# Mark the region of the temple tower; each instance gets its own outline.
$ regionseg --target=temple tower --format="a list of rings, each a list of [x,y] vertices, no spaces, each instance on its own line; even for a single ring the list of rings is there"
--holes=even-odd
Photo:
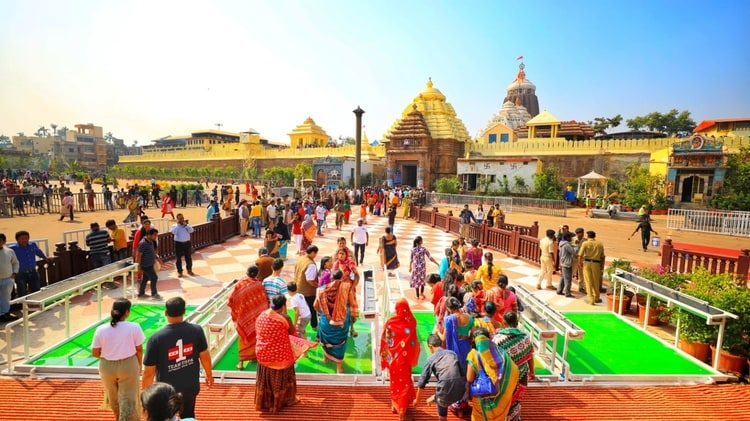
[[[507,94],[502,104],[509,103],[524,107],[530,116],[533,117],[539,114],[539,103],[536,94],[536,88],[534,84],[526,78],[525,71],[525,66],[522,62],[519,66],[519,68],[516,79],[507,87]]]
[[[382,140],[386,148],[386,178],[389,186],[407,185],[413,187],[432,189],[434,181],[442,177],[452,177],[456,175],[458,158],[463,157],[465,149],[465,142],[470,140],[468,132],[462,121],[458,117],[452,105],[446,101],[446,97],[433,84],[430,78],[424,90],[414,97],[413,101],[405,107],[401,117],[395,121]]]

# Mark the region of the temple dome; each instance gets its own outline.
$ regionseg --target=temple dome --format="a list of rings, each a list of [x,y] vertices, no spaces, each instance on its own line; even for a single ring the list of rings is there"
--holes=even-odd
[[[408,118],[411,112],[418,111],[422,114],[430,134],[433,139],[455,139],[462,142],[470,141],[469,133],[462,120],[458,118],[455,110],[451,104],[447,102],[444,94],[436,88],[434,88],[431,79],[429,79],[424,90],[414,97],[413,101],[406,106],[402,112],[401,117],[394,122],[382,139],[389,139],[392,133],[399,125],[402,120]]]
[[[524,71],[525,67],[522,62],[519,66],[519,70],[517,76],[513,82],[508,86],[506,90],[509,91],[520,89],[531,89],[535,92],[536,86],[532,82],[527,79]]]
[[[444,102],[446,99],[445,95],[438,89],[433,87],[433,83],[430,78],[429,78],[425,89],[416,96],[413,101],[415,103],[421,100],[427,101],[431,101],[435,100]]]

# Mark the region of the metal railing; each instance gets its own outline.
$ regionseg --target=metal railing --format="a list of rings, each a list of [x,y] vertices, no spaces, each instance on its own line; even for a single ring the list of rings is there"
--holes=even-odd
[[[661,300],[669,306],[675,306],[692,314],[705,319],[707,325],[718,326],[716,345],[717,350],[722,349],[725,332],[725,326],[727,319],[737,319],[738,316],[711,305],[707,302],[659,284],[629,272],[618,269],[611,278],[613,290],[618,291],[615,299],[619,300],[618,314],[622,315],[623,307],[623,299],[625,286],[637,293],[646,295],[645,312],[642,328],[646,332],[648,325],[649,313],[651,309],[651,302],[653,298]],[[674,346],[677,347],[680,331],[680,325],[679,320],[675,330]],[[720,352],[716,352],[712,365],[713,369],[718,369]]]
[[[527,213],[565,217],[567,214],[567,202],[563,200],[543,199],[520,197],[488,196],[450,194],[428,192],[426,195],[426,203],[431,206],[446,205],[458,207],[469,204],[473,212],[476,205],[483,205],[486,214],[491,204],[499,205],[505,213],[516,211],[517,212],[521,211]]]
[[[39,248],[40,249],[44,252],[45,256],[50,257],[49,246],[49,240],[46,238],[42,238],[40,239],[31,239],[30,242],[32,242],[36,243]],[[10,247],[14,245],[18,243],[15,242],[11,242],[13,243],[7,243],[5,246]]]
[[[70,312],[70,303],[71,299],[91,289],[96,289],[96,296],[98,320],[102,320],[102,284],[106,282],[112,282],[116,276],[124,276],[123,287],[123,297],[127,297],[127,278],[134,279],[138,267],[129,260],[125,260],[110,264],[76,276],[50,286],[45,287],[38,291],[17,299],[13,303],[21,302],[23,311],[23,318],[6,324],[5,329],[5,334],[7,346],[7,373],[13,374],[12,334],[13,328],[17,325],[23,325],[23,342],[25,359],[30,358],[30,337],[31,319],[49,310],[62,305],[63,309],[65,334],[68,339],[71,335],[70,328],[71,323]]]
[[[553,373],[559,364],[561,379],[570,382],[568,357],[569,341],[574,340],[578,341],[583,340],[586,332],[568,319],[561,313],[549,305],[520,285],[514,285],[518,299],[522,302],[525,309],[520,315],[524,322],[523,326],[531,331],[532,338],[536,339],[540,357],[548,369]],[[558,352],[558,342],[561,338],[563,342],[562,351]]]
[[[667,228],[675,230],[686,230],[699,232],[750,237],[750,212],[744,211],[714,211],[683,209],[673,209],[669,208],[667,215]]]
[[[88,246],[86,244],[86,236],[92,231],[89,229],[79,229],[77,230],[65,231],[63,234],[63,242],[67,244],[75,240],[81,249],[88,250]],[[175,220],[164,218],[156,218],[154,219],[148,219],[151,221],[152,227],[157,229],[161,233],[169,232],[170,228],[175,222]],[[124,228],[129,237],[129,230],[137,228],[140,224],[136,223],[123,223],[125,222],[116,224],[120,228]],[[102,227],[101,229],[106,229],[106,227]]]

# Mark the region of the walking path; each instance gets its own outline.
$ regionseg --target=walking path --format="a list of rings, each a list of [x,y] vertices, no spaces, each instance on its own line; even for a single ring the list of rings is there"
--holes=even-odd
[[[524,419],[586,419],[591,420],[624,419],[743,419],[737,411],[750,396],[750,388],[726,385],[718,386],[645,388],[620,388],[582,387],[570,390],[558,389],[552,394],[543,387],[531,387],[524,409]],[[38,381],[23,379],[0,378],[0,388],[10,397],[0,402],[0,419],[111,419],[110,413],[98,409],[101,389],[99,381],[50,380]],[[199,250],[193,255],[195,276],[178,278],[172,261],[162,267],[158,287],[162,297],[183,296],[190,305],[199,305],[233,279],[242,277],[247,267],[255,261],[262,240],[235,237],[225,243]],[[300,394],[304,401],[296,407],[282,412],[277,419],[311,419],[318,418],[342,420],[397,419],[389,413],[387,388],[359,387],[351,394],[320,386],[302,386]],[[656,250],[641,252],[639,243],[625,240],[635,227],[631,222],[584,218],[583,210],[573,209],[566,218],[510,213],[507,222],[524,225],[539,221],[541,230],[567,224],[573,230],[579,226],[597,231],[607,250],[608,260],[623,258],[645,264],[657,264],[660,260]],[[16,229],[30,230],[32,238],[48,238],[51,245],[61,240],[64,230],[88,228],[89,223],[95,221],[102,225],[106,219],[123,220],[125,211],[99,211],[94,213],[78,213],[74,222],[58,222],[55,215],[19,217],[0,220],[0,232],[5,232],[11,242]],[[415,310],[432,310],[431,304],[417,301],[414,290],[409,289],[408,263],[413,238],[420,234],[424,239],[424,244],[437,260],[455,236],[416,222],[399,218],[395,229],[401,266],[399,270],[405,293]],[[199,396],[199,420],[225,419],[239,413],[246,419],[266,419],[253,409],[253,385],[221,384]],[[582,294],[574,293],[576,298],[565,298],[550,290],[535,291],[538,267],[495,252],[495,261],[515,284],[524,285],[537,296],[563,311],[579,311],[604,310],[602,305],[592,307],[584,303]],[[40,351],[65,337],[60,323],[61,311],[53,311],[35,321],[31,336],[32,354]],[[735,249],[739,249],[742,239],[730,237],[682,232],[662,232],[658,216],[653,226],[663,239],[669,236],[680,242]],[[94,294],[87,293],[72,301],[73,332],[88,325],[96,319],[97,305]],[[370,243],[367,248],[364,266],[375,266],[375,280],[383,280],[383,275],[375,249],[386,225],[386,218],[369,216]],[[325,237],[318,237],[315,243],[321,250],[319,256],[334,254],[338,236],[350,237],[351,223],[342,230],[328,229]],[[176,209],[194,224],[205,220],[205,208]],[[287,262],[281,276],[292,280],[296,255],[294,245],[290,244]],[[434,419],[433,408],[421,407],[414,414],[414,420]],[[39,411],[38,401],[21,398],[30,391],[46,400],[43,411]],[[103,306],[108,309],[113,298],[122,295],[122,290],[107,291]],[[16,358],[22,348],[16,333],[12,345]],[[617,408],[613,406],[626,397],[636,400]],[[696,405],[701,402],[711,402],[707,413]],[[146,212],[153,217],[161,217],[161,212],[152,208]],[[0,340],[0,355],[5,355],[8,345]],[[437,269],[429,263],[428,271]],[[603,389],[609,397],[602,399]]]

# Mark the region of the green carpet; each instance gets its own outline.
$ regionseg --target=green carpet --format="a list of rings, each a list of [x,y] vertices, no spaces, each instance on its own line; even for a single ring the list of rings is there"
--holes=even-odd
[[[712,372],[698,363],[690,357],[686,357],[662,341],[646,334],[632,324],[621,319],[613,313],[596,313],[592,312],[578,313],[571,312],[563,314],[570,320],[586,332],[583,341],[569,341],[568,359],[571,373],[579,375],[589,374],[594,375],[708,375]],[[558,352],[562,352],[563,346],[562,337],[558,343]]]
[[[29,362],[30,364],[40,366],[87,367],[98,365],[98,360],[91,355],[91,346],[96,327],[104,323],[109,323],[109,317],[100,323],[74,336]],[[155,332],[168,323],[164,314],[164,303],[157,304],[134,304],[131,309],[131,315],[127,320],[141,325],[147,340]],[[192,312],[197,306],[186,306],[186,314]]]

